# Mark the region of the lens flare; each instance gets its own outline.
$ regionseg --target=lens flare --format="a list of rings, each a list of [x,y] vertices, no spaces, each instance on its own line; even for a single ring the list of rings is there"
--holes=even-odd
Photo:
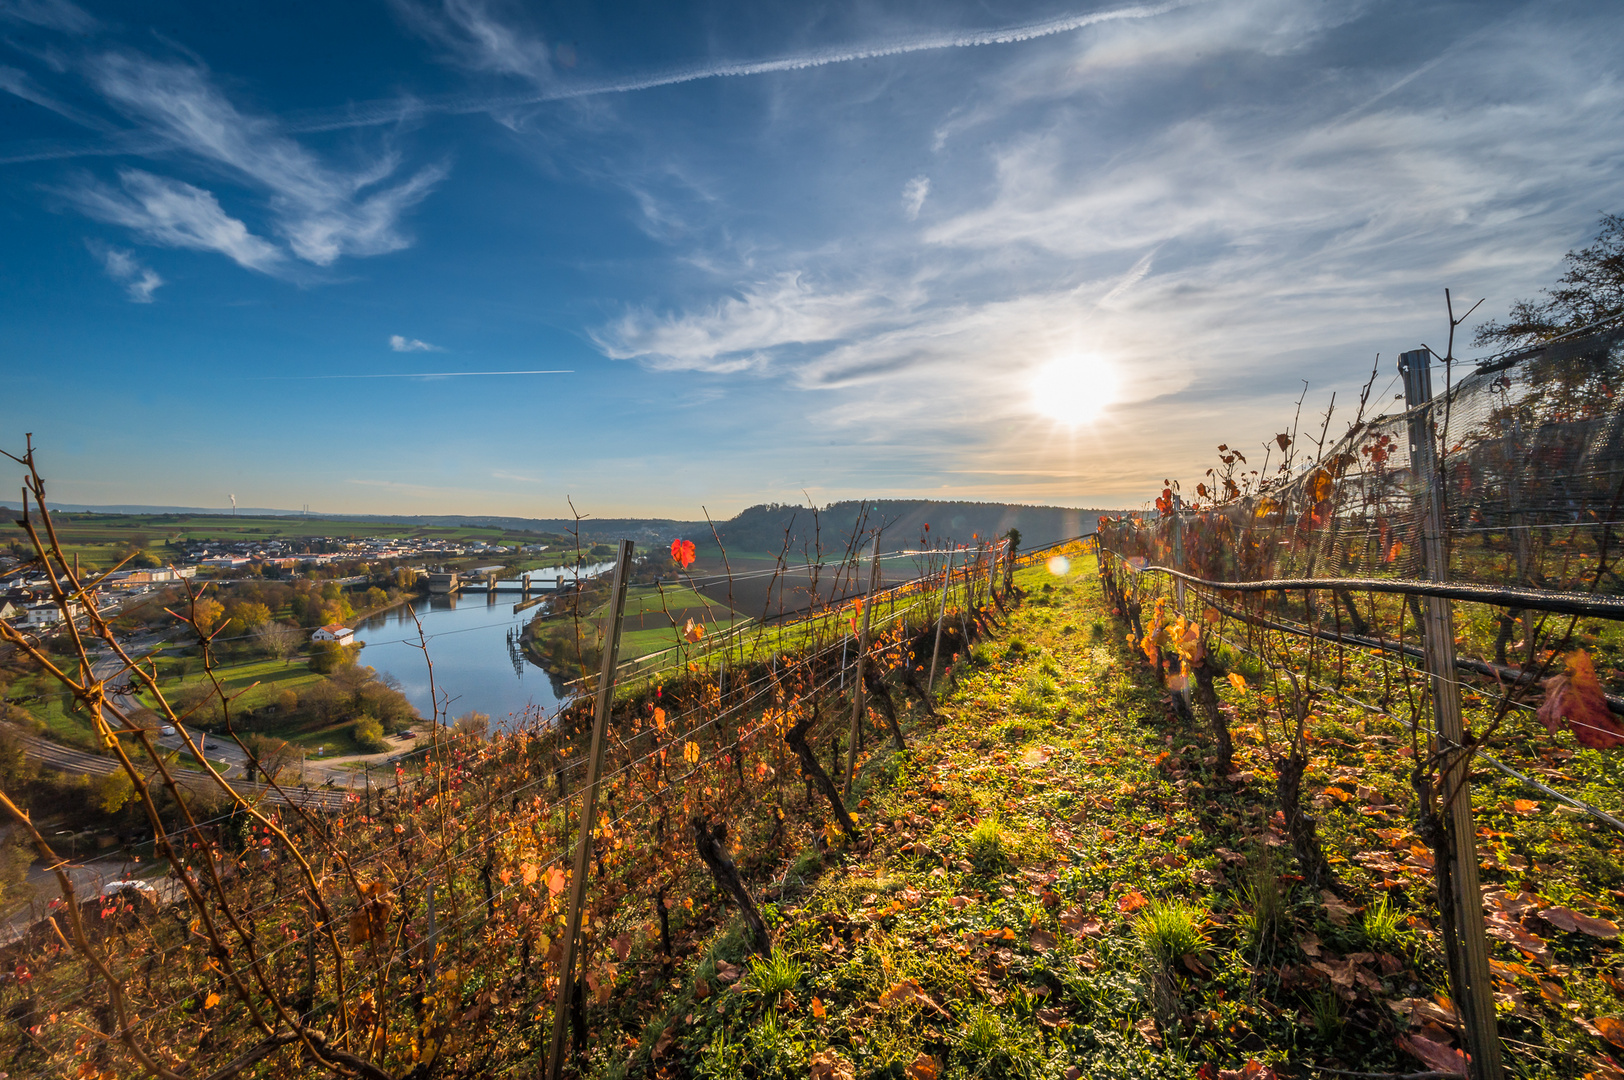
[[[1069,559],[1063,556],[1057,555],[1047,560],[1047,569],[1053,576],[1062,577],[1069,573],[1071,565]]]
[[[1113,402],[1117,388],[1114,372],[1108,363],[1095,356],[1081,355],[1055,359],[1037,369],[1031,385],[1031,403],[1034,411],[1057,422],[1074,427],[1090,424],[1098,418],[1105,407]]]

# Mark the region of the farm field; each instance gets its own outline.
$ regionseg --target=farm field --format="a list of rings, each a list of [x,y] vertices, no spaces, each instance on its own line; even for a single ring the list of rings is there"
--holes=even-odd
[[[547,534],[491,527],[418,525],[333,518],[166,514],[99,514],[63,512],[52,517],[69,559],[77,555],[83,566],[101,569],[115,564],[132,545],[164,558],[179,557],[178,545],[186,541],[219,541],[226,542],[325,537],[355,538],[374,537],[409,539],[477,541],[512,544],[550,542]],[[568,555],[549,551],[538,556],[527,556],[527,567],[555,566]]]

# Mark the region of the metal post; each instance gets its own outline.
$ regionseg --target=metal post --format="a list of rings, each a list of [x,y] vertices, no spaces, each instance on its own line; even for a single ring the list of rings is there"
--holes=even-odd
[[[1442,789],[1451,826],[1453,869],[1460,976],[1464,984],[1457,989],[1473,1080],[1501,1080],[1504,1074],[1489,965],[1469,783],[1471,752],[1464,750],[1465,738],[1456,674],[1452,610],[1448,601],[1437,596],[1423,598],[1425,663],[1429,673],[1437,732],[1432,750],[1443,750]],[[1439,481],[1431,408],[1419,408],[1432,402],[1428,349],[1401,353],[1399,368],[1405,383],[1406,404],[1412,411],[1408,433],[1415,501],[1420,515],[1420,542],[1425,576],[1435,582],[1447,581],[1449,574],[1441,485]]]
[[[948,558],[941,595],[930,671],[927,680],[926,697],[930,697],[933,691],[934,678],[938,664],[942,630],[952,573],[954,552],[951,546],[948,551]]]
[[[575,959],[580,931],[597,805],[599,777],[601,772],[621,634],[622,620],[634,545],[632,540],[622,540],[612,586],[612,601],[605,630],[603,657],[595,703],[594,724],[577,838],[565,937],[559,973],[559,988],[555,1006],[555,1019],[547,1070],[548,1080],[558,1080],[561,1070],[568,1015],[573,1000]]]
[[[853,692],[853,703],[848,742],[848,762],[842,797],[849,800],[854,778],[860,723],[867,696],[863,678],[872,609],[872,595],[876,589],[879,572],[879,552],[880,534],[876,532],[872,546],[870,582],[868,595],[864,598],[862,618],[859,633]]]

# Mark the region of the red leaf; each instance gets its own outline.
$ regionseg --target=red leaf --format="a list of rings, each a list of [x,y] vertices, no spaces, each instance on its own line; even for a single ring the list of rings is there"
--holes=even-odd
[[[1419,1035],[1402,1037],[1397,1040],[1398,1045],[1418,1058],[1434,1071],[1464,1075],[1468,1075],[1467,1056],[1460,1051]]]
[[[1564,673],[1545,680],[1546,698],[1537,715],[1553,734],[1561,727],[1567,727],[1582,746],[1598,749],[1615,749],[1624,746],[1624,728],[1620,728],[1609,709],[1589,654],[1582,650],[1569,655]]]
[[[678,539],[672,541],[671,552],[671,557],[677,564],[685,569],[695,561],[695,544],[691,541]]]

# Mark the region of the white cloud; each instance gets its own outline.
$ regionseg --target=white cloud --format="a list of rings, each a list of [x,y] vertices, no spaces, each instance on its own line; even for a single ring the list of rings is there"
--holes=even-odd
[[[286,256],[273,244],[252,234],[242,221],[228,216],[211,193],[185,183],[130,168],[119,172],[122,192],[92,179],[65,193],[86,214],[98,220],[132,229],[149,241],[158,245],[225,254],[243,267],[267,273],[282,272]]]
[[[902,198],[905,214],[909,220],[916,220],[930,191],[930,181],[927,176],[921,175],[909,180],[904,186],[902,193]]]
[[[49,29],[78,34],[91,33],[101,28],[98,20],[68,0],[0,0],[0,18],[37,25]]]
[[[398,334],[390,336],[389,341],[392,351],[405,353],[412,352],[444,352],[444,348],[416,339],[410,339]]]
[[[437,12],[428,4],[407,0],[395,0],[393,5],[406,24],[429,40],[441,46],[453,63],[472,70],[518,77],[539,86],[551,85],[553,79],[552,50],[544,40],[527,33],[495,15],[485,0],[442,0]]]
[[[699,312],[659,314],[645,308],[634,309],[592,334],[594,342],[612,359],[636,359],[657,370],[686,370],[725,373],[767,368],[773,361],[773,352],[787,346],[827,344],[879,326],[898,315],[910,300],[905,289],[890,297],[865,287],[830,293],[817,289],[796,272],[786,272],[749,287]]]
[[[95,240],[86,240],[87,248],[102,262],[107,273],[114,280],[123,284],[131,301],[138,303],[152,303],[154,291],[166,282],[156,272],[140,263],[131,251],[115,248]]]
[[[347,169],[331,167],[281,131],[277,121],[242,113],[217,89],[204,69],[193,64],[160,62],[134,52],[110,52],[90,62],[90,79],[109,102],[176,148],[225,169],[267,196],[274,225],[296,257],[319,266],[329,266],[342,256],[373,256],[405,248],[410,242],[398,227],[401,216],[430,192],[446,173],[444,166],[425,167],[407,179],[382,187],[399,167],[398,155],[386,153]],[[232,255],[242,265],[265,270],[280,260],[258,251],[248,259]],[[213,196],[190,187],[213,202]]]

